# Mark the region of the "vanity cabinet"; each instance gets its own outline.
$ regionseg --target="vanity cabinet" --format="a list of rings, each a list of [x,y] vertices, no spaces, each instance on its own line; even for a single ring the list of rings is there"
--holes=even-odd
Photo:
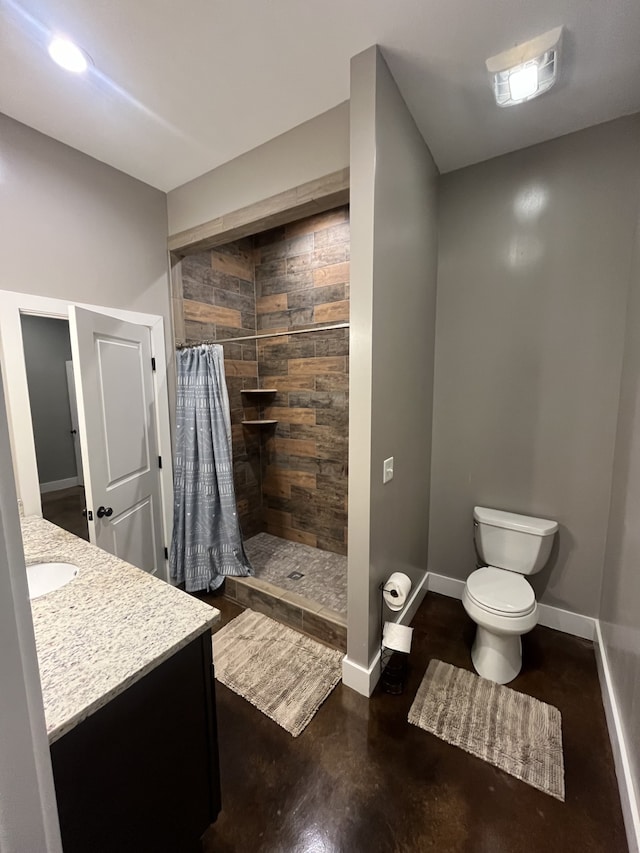
[[[201,850],[200,838],[220,812],[220,786],[211,634],[208,629],[50,745],[64,853],[194,853]]]

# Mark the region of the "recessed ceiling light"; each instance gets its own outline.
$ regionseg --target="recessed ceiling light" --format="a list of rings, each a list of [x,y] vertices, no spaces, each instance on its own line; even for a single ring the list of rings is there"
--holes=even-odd
[[[486,67],[489,72],[496,102],[501,107],[511,106],[537,97],[550,89],[557,80],[559,68],[559,55],[563,27],[558,27],[546,33],[487,60]]]
[[[66,70],[76,73],[82,73],[86,70],[91,60],[89,56],[80,48],[68,39],[61,37],[53,37],[49,44],[48,51],[52,59],[59,65]]]

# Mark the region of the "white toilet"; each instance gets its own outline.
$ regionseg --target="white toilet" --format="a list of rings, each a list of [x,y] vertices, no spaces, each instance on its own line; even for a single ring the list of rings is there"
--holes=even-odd
[[[537,606],[534,591],[524,576],[538,573],[547,562],[558,526],[557,522],[481,507],[474,507],[475,540],[478,553],[488,566],[475,570],[467,579],[462,599],[465,610],[477,625],[476,634],[472,649],[472,660],[478,675],[501,684],[508,683],[518,675],[522,664],[521,635],[531,631],[537,623]]]

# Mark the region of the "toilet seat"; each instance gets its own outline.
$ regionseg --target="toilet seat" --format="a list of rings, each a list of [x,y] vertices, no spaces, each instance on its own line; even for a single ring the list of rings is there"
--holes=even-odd
[[[490,613],[506,618],[527,616],[536,609],[535,595],[531,586],[522,575],[504,569],[488,566],[474,571],[467,580],[466,587],[466,592],[469,597],[477,606]]]

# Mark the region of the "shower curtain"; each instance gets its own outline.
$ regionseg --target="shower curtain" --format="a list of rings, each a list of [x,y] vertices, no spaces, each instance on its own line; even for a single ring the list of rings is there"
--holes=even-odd
[[[224,371],[223,348],[219,345],[202,345],[181,350],[176,353],[177,372],[176,446],[174,476],[174,514],[170,561],[171,578],[184,585],[187,591],[214,590],[222,584],[225,576],[246,576],[254,573],[244,550],[237,513],[233,477],[230,411]]]

